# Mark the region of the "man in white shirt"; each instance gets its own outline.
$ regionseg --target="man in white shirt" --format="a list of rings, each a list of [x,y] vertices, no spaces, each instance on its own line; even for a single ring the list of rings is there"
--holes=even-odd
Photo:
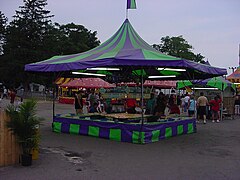
[[[208,100],[204,95],[203,91],[202,93],[201,91],[200,96],[197,100],[198,114],[199,117],[197,118],[203,117],[203,121],[205,125],[206,123],[206,106],[209,105]]]
[[[189,102],[190,98],[190,96],[188,94],[187,92],[184,98],[184,104],[185,102],[184,107],[184,112],[187,112]]]

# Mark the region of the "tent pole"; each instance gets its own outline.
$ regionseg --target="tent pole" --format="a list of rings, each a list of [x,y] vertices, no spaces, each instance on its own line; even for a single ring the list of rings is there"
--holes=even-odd
[[[193,98],[194,102],[194,113],[193,118],[195,118],[198,122],[198,117],[196,104],[196,100],[195,87],[195,82],[194,84],[195,80],[195,77],[193,72],[192,88],[193,88],[192,92],[192,96],[195,98]],[[191,96],[190,97],[191,99]]]
[[[54,72],[53,79],[53,97],[52,102],[53,100],[52,104],[53,102],[52,107],[53,108],[52,115],[52,116],[54,120],[55,112],[55,99],[56,91],[55,93],[56,89],[56,85],[55,80],[56,75]]]
[[[224,84],[222,82],[221,96],[221,102],[222,100],[221,104],[220,117],[220,121],[222,121],[223,117],[223,92],[224,94],[223,88]]]
[[[192,81],[193,86],[193,90],[194,104],[194,118],[197,119],[198,122],[197,108],[196,105],[196,101],[195,88],[195,83],[193,83],[195,81],[194,72],[193,74],[193,81]],[[190,96],[190,98],[191,98],[191,97]]]
[[[143,143],[142,140],[142,132],[144,124],[144,112],[143,107],[144,109],[144,103],[143,105],[144,101],[143,97],[144,99],[143,88],[143,70],[141,67],[141,125],[140,129],[139,142],[140,143],[142,144]]]

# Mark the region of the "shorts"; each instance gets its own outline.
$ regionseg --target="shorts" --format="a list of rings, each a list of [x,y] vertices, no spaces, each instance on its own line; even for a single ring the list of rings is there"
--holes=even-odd
[[[211,112],[214,117],[218,117],[218,111],[212,110]]]
[[[194,111],[192,110],[188,110],[188,112],[189,116],[193,116],[194,115]]]
[[[201,116],[206,115],[206,106],[199,106],[198,111],[199,115]]]

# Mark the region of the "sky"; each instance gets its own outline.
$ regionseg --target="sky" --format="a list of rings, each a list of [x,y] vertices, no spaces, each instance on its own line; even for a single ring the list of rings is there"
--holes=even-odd
[[[137,6],[137,10],[129,10],[128,18],[135,29],[144,40],[150,44],[160,44],[161,37],[170,36],[170,37],[182,35],[185,40],[194,47],[193,53],[200,53],[209,61],[211,65],[218,67],[226,68],[229,74],[233,73],[228,67],[239,67],[239,62],[240,26],[240,0],[165,0],[136,0]],[[52,21],[62,24],[72,23],[84,25],[87,29],[98,32],[97,36],[102,43],[113,35],[123,23],[126,17],[126,4],[127,0],[47,0],[48,4],[45,9],[50,10],[53,15]],[[19,6],[23,5],[23,0],[0,0],[0,9],[10,21],[15,13],[15,10],[19,10]]]

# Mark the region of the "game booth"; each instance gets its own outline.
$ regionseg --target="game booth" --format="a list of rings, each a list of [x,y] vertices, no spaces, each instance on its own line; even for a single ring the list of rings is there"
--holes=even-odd
[[[74,99],[75,101],[74,95],[78,90],[82,89],[86,90],[93,89],[99,89],[97,90],[104,89],[108,89],[113,88],[116,86],[113,84],[111,84],[107,82],[100,78],[75,78],[66,83],[59,84],[58,89],[58,99],[59,103],[68,104],[74,104]],[[84,98],[84,103],[86,100],[86,98]],[[58,82],[57,80],[56,82]]]
[[[223,115],[225,117],[229,117],[233,118],[235,108],[234,105],[236,89],[236,85],[222,77],[214,77],[209,79],[201,80],[195,80],[191,81],[187,80],[177,82],[177,89],[180,89],[191,88],[194,92],[195,97],[197,98],[199,97],[201,92],[203,92],[205,97],[207,97],[209,101],[213,99],[216,95],[220,95],[223,101],[223,103],[221,109],[221,120]]]
[[[196,119],[193,117],[184,117],[176,115],[158,117],[151,115],[144,115],[144,107],[144,93],[146,88],[143,85],[146,80],[173,80],[196,79],[204,79],[216,76],[221,76],[227,74],[226,69],[218,68],[163,54],[153,48],[142,39],[136,32],[127,18],[117,32],[109,39],[97,47],[89,51],[77,54],[61,56],[55,56],[47,60],[35,63],[25,65],[25,71],[38,72],[47,72],[60,73],[66,77],[75,75],[81,77],[85,76],[100,77],[108,82],[118,84],[122,82],[135,82],[139,85],[139,89],[131,94],[140,100],[140,114],[132,114],[124,112],[121,113],[101,114],[96,113],[79,115],[71,114],[54,114],[52,126],[54,132],[93,136],[103,138],[119,141],[142,144],[154,142],[178,135],[195,133],[197,131],[196,126]],[[126,90],[124,94],[132,93]]]

